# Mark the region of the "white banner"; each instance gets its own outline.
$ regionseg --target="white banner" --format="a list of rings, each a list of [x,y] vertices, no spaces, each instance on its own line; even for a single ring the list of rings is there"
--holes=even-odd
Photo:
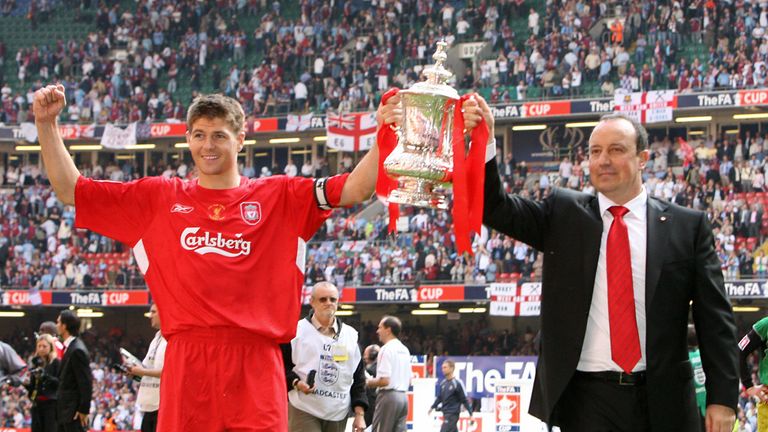
[[[302,115],[295,115],[291,114],[287,115],[286,131],[303,131],[307,130],[310,126],[313,115],[312,113]]]
[[[524,283],[519,286],[514,283],[499,283],[490,285],[490,296],[491,300],[489,314],[493,316],[536,316],[540,315],[541,303],[541,283]]]
[[[128,125],[124,130],[110,123],[106,124],[101,140],[101,144],[104,148],[115,149],[123,149],[129,146],[136,145],[136,129],[137,125],[135,122]]]
[[[38,135],[36,127],[34,123],[30,122],[24,122],[26,123],[21,123],[20,127],[21,133],[24,138],[27,142],[33,143],[37,141]]]
[[[617,91],[614,96],[614,110],[618,111],[631,117],[642,123],[647,123],[668,122],[673,120],[673,108],[675,104],[675,90],[661,90],[657,91],[630,93]]]

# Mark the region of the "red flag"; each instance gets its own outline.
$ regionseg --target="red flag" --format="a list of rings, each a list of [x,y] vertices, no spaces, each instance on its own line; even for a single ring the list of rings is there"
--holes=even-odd
[[[383,165],[385,160],[394,149],[397,144],[397,137],[393,128],[389,125],[384,125],[378,130],[376,141],[379,148],[378,179],[377,177],[376,191],[378,198],[385,202],[390,192],[397,188],[398,182],[390,177],[384,172]],[[389,221],[388,230],[391,234],[396,228],[396,222],[399,216],[399,205],[392,203],[388,204],[389,214]],[[393,87],[383,95],[380,104],[384,105],[390,97],[392,97],[398,93],[399,89]]]

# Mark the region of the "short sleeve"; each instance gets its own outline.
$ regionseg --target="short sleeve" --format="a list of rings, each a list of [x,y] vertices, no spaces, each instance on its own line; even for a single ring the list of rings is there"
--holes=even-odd
[[[289,194],[293,204],[296,219],[301,237],[306,240],[312,237],[326,219],[330,216],[332,208],[339,204],[341,197],[341,191],[348,175],[338,175],[327,178],[317,179],[298,177],[289,178]]]
[[[768,317],[765,317],[760,320],[754,324],[753,328],[763,341],[768,340]]]
[[[382,348],[377,362],[376,377],[392,377],[392,361],[390,351],[386,349]]]
[[[134,247],[154,217],[159,195],[163,189],[170,186],[169,182],[161,177],[147,177],[133,182],[125,183],[109,181],[98,181],[80,176],[77,182],[75,191],[76,227],[89,229]]]
[[[167,342],[165,338],[161,338],[158,345],[159,345],[156,354],[154,363],[155,369],[163,369],[164,365],[164,361],[165,353],[167,346]]]

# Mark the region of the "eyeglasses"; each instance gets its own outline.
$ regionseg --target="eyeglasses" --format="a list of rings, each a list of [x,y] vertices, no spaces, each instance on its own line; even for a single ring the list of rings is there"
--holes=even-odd
[[[332,303],[336,303],[338,302],[338,298],[334,297],[320,297],[316,299],[321,303],[324,303],[328,302]]]

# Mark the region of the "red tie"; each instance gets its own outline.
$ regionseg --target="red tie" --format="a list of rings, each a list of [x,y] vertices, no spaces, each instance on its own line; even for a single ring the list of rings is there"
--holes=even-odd
[[[626,372],[630,373],[641,357],[638,330],[636,320],[631,261],[629,241],[627,226],[623,219],[624,215],[628,213],[628,209],[621,206],[614,206],[607,209],[614,215],[614,220],[609,231],[607,241],[607,267],[608,301],[612,360]]]

